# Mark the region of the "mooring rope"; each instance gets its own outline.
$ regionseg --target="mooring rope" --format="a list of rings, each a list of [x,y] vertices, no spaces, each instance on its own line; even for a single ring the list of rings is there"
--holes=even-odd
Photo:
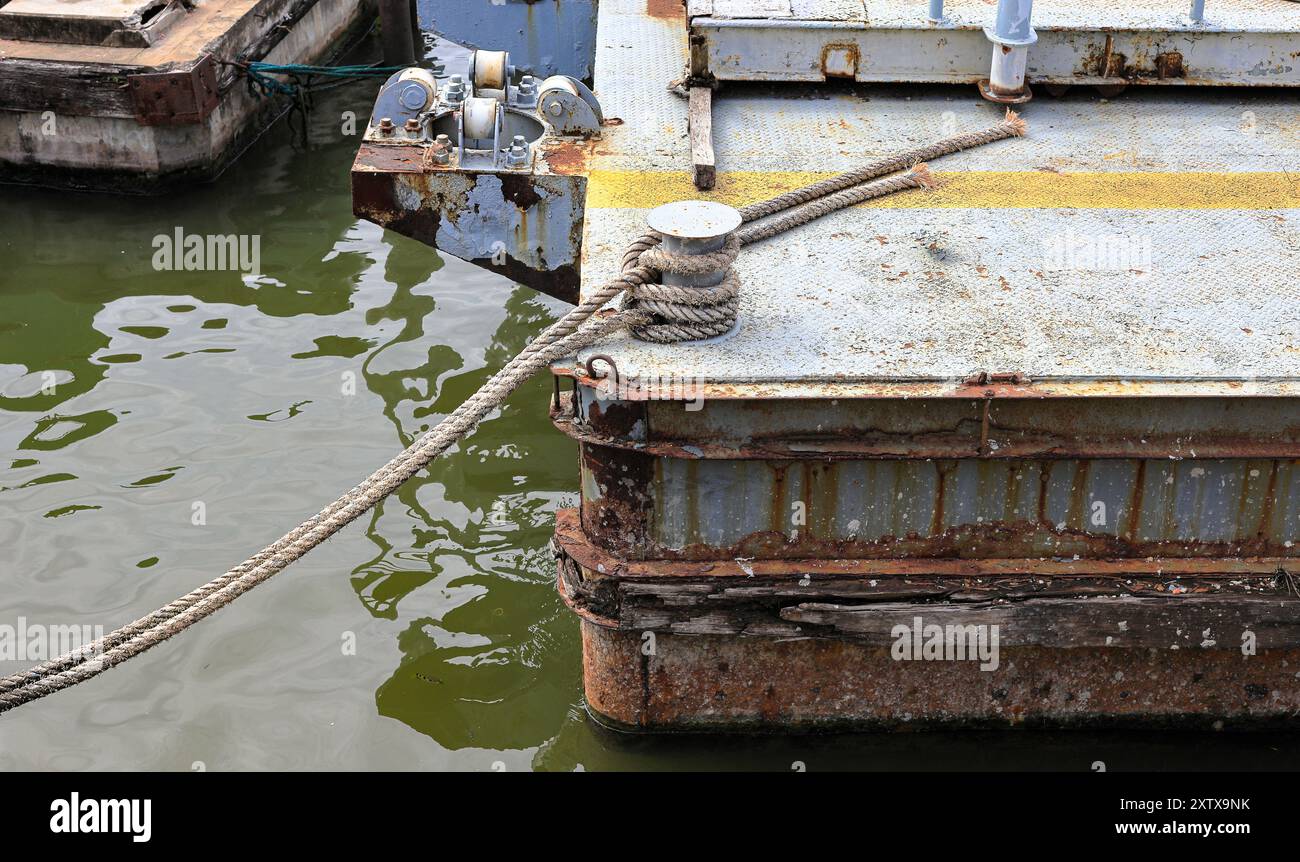
[[[637,337],[662,343],[708,337],[727,331],[734,322],[740,282],[731,265],[743,245],[763,240],[829,213],[881,195],[933,185],[923,161],[1024,133],[1024,122],[1009,110],[1004,121],[982,132],[959,135],[874,162],[856,170],[740,209],[746,224],[780,213],[777,219],[737,230],[723,249],[710,255],[675,255],[659,247],[663,237],[652,231],[633,240],[623,258],[620,275],[595,291],[549,327],[436,426],[348,492],[262,550],[201,587],[75,651],[0,679],[0,713],[82,682],[174,636],[285,568],[368,510],[471,431],[533,373],[626,326]],[[680,288],[655,283],[661,272],[695,274],[727,270],[717,288]],[[603,307],[625,292],[629,296],[618,311]],[[902,170],[898,175],[875,181],[876,177]]]

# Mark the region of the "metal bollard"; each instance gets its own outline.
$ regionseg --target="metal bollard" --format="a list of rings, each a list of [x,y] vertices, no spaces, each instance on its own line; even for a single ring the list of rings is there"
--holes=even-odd
[[[941,23],[945,21],[943,12],[944,6],[944,0],[929,0],[927,20],[932,23]]]
[[[1204,23],[1204,18],[1205,0],[1192,0],[1189,16],[1190,20],[1195,23]]]
[[[1031,26],[1032,0],[999,0],[994,27],[985,29],[986,35],[994,45],[990,75],[987,84],[981,81],[981,93],[987,100],[1003,103],[1018,103],[1027,101],[1033,96],[1024,81],[1027,58],[1028,46],[1037,41],[1037,35]]]
[[[739,227],[742,221],[740,213],[734,208],[720,203],[696,200],[687,200],[662,205],[650,211],[646,218],[649,227],[663,235],[663,247],[665,251],[691,255],[705,254],[717,251],[723,247],[731,233]],[[726,272],[726,268],[698,276],[680,275],[666,272],[662,274],[662,284],[692,287],[711,287],[720,284]]]

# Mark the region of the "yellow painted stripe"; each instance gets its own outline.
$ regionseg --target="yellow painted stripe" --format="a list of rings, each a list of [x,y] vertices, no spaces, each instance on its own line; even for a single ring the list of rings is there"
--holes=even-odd
[[[933,172],[941,185],[932,191],[910,191],[873,200],[863,206],[886,208],[974,208],[1187,209],[1191,210],[1300,208],[1300,173],[1268,172],[1215,173],[1211,172],[1069,172],[1032,171],[1016,172],[974,171],[970,172]],[[720,172],[713,192],[696,191],[686,171],[595,171],[590,175],[587,208],[648,208],[687,198],[707,199],[740,206],[836,175],[828,172]]]

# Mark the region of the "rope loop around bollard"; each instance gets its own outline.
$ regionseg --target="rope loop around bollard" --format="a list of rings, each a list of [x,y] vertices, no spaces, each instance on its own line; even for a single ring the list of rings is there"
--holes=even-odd
[[[732,265],[742,247],[739,236],[732,233],[719,251],[700,254],[672,252],[659,245],[649,247],[640,253],[637,263],[657,272],[696,277],[724,270],[721,283],[710,286],[686,286],[668,285],[651,281],[633,286],[625,296],[621,307],[626,310],[641,311],[651,315],[651,322],[628,328],[636,339],[656,343],[675,343],[709,338],[725,334],[733,328],[737,319],[740,278]]]

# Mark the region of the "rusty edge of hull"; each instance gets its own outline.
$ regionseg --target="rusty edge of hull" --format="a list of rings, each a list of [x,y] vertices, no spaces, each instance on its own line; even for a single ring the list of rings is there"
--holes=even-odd
[[[582,628],[586,706],[598,724],[628,732],[791,733],[879,730],[1142,728],[1206,730],[1293,729],[1300,710],[1294,673],[1300,662],[1300,650],[1271,650],[1249,658],[1226,652],[1205,654],[1099,649],[1073,650],[1007,649],[1002,658],[1016,668],[1012,674],[985,674],[968,662],[892,662],[888,649],[826,639],[791,640],[660,634],[655,657],[642,655],[640,633],[605,629],[583,620]]]
[[[650,456],[689,460],[813,459],[817,460],[982,458],[986,459],[1163,458],[1300,458],[1300,422],[1288,426],[1266,419],[1245,427],[1227,428],[1179,426],[1168,421],[1164,429],[1106,418],[1106,405],[1114,399],[1089,399],[1086,404],[1057,398],[1035,400],[1030,417],[1019,409],[1013,424],[1006,424],[991,399],[950,397],[945,402],[953,405],[946,428],[923,403],[898,399],[885,414],[886,404],[880,400],[881,416],[869,418],[871,427],[834,424],[820,416],[815,434],[793,428],[727,437],[712,427],[684,433],[691,419],[661,413],[662,403],[641,401],[595,402],[580,416],[573,395],[560,394],[550,410],[551,421],[563,433],[580,444],[633,451]],[[1253,399],[1180,399],[1180,403],[1226,404],[1247,408]],[[1300,401],[1259,399],[1262,404],[1295,406],[1294,418],[1300,421]],[[785,408],[780,400],[759,407],[765,415],[777,415]],[[896,409],[897,404],[914,406],[912,415]],[[738,418],[752,423],[752,413]],[[658,427],[667,420],[668,429]]]
[[[1180,574],[1193,588],[1183,595],[1099,597],[1154,574],[1156,583],[1169,575],[1153,566],[1105,561],[955,561],[955,566],[915,561],[753,561],[748,567],[669,563],[622,563],[587,543],[574,510],[563,510],[557,520],[558,591],[581,620],[587,705],[601,723],[621,730],[787,731],[844,729],[1171,726],[1204,728],[1282,726],[1300,714],[1300,599],[1291,580],[1270,576],[1268,561],[1202,561]],[[1006,632],[998,669],[986,673],[971,661],[895,661],[890,648],[894,625],[917,618],[960,625],[1000,622]],[[1003,584],[1000,594],[926,597],[927,583],[975,583]],[[1006,584],[1043,583],[1043,576],[1067,589],[1013,599]],[[801,601],[799,594],[853,595],[850,604]],[[1259,651],[1246,656],[1239,647],[1240,631],[1253,628]],[[1098,579],[1112,578],[1117,587],[1088,589]],[[1003,577],[1037,570],[1033,578]]]
[[[535,181],[544,181],[547,177],[566,178],[573,184],[574,200],[579,217],[570,220],[567,242],[571,248],[580,249],[584,220],[586,177],[594,141],[564,138],[546,141],[541,150],[536,174],[460,171],[433,164],[425,157],[428,144],[409,143],[362,142],[350,173],[354,215],[437,249],[442,220],[441,209],[457,210],[466,208],[443,199],[458,193],[449,182],[439,181],[439,174],[447,174],[447,180],[458,179],[468,188],[474,187],[480,174],[500,178],[502,205],[516,209],[525,219],[541,200],[530,185]],[[538,238],[503,236],[499,255],[470,258],[470,263],[560,300],[577,304],[580,287],[580,266],[576,263],[554,265],[544,270],[517,255],[517,242],[538,242]],[[418,194],[420,206],[411,207],[411,194]],[[541,226],[546,221],[539,216],[536,220]]]
[[[795,399],[898,398],[981,399],[1009,398],[1026,399],[1060,398],[1275,397],[1300,397],[1300,377],[1262,377],[1249,380],[1201,378],[1158,378],[1142,379],[1094,376],[1027,379],[1006,383],[978,383],[965,378],[939,379],[856,378],[785,380],[778,381],[733,379],[693,381],[694,391],[700,399]],[[555,375],[572,378],[579,386],[599,387],[602,378],[587,375],[582,364],[562,361],[551,366]],[[641,393],[630,396],[634,400],[671,400],[678,397],[672,390],[660,390],[651,381]]]

